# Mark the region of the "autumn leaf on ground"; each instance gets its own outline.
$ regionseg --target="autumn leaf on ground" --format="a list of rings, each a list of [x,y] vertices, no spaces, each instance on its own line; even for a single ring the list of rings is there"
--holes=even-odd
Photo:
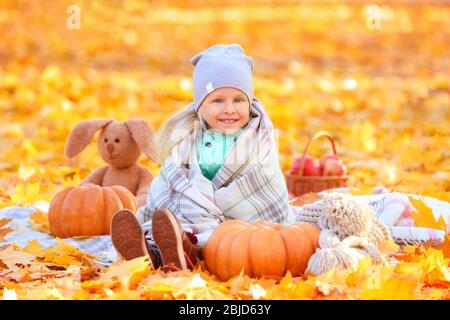
[[[8,288],[4,288],[3,296],[3,300],[17,300],[17,295],[14,289],[9,290]]]
[[[77,265],[79,266],[83,265],[94,258],[94,256],[81,251],[77,248],[67,243],[62,240],[57,238],[58,244],[57,244],[46,249],[44,253],[41,252],[39,246],[41,246],[33,242],[29,242],[29,247],[24,250],[28,250],[31,252],[39,252],[41,255],[44,254],[44,262],[57,264],[63,266]]]
[[[9,223],[12,219],[8,218],[2,218],[4,219],[0,219],[0,242],[5,242],[5,236],[12,231],[14,231],[14,229],[8,227],[4,227],[5,225]]]
[[[395,300],[416,299],[417,281],[413,276],[397,275],[392,274],[389,278],[385,280],[380,277],[380,279],[373,279],[373,281],[368,281],[364,288],[360,298],[363,300]]]
[[[392,254],[396,253],[399,249],[399,246],[392,240],[383,240],[378,243],[378,249],[379,249],[381,253],[388,254]]]
[[[24,205],[31,204],[37,201],[42,199],[40,196],[40,192],[41,186],[40,182],[36,182],[38,183],[27,183],[24,185],[23,183],[19,183],[16,187],[15,194],[11,194],[11,200],[14,204],[19,205]]]
[[[295,206],[303,206],[303,205],[312,203],[320,199],[320,197],[316,194],[318,193],[310,192],[305,194],[304,194],[299,197],[292,202],[291,204]]]
[[[407,197],[415,209],[412,213],[413,220],[416,227],[431,228],[441,230],[446,230],[446,224],[444,219],[441,215],[437,221],[436,221],[431,208],[428,207],[423,200],[419,199],[415,199],[410,196]]]
[[[4,227],[5,225],[9,223],[12,219],[10,218],[2,218],[4,219],[0,219],[0,228]]]
[[[432,248],[427,251],[427,257],[420,262],[424,267],[427,272],[425,276],[425,282],[430,285],[439,286],[450,287],[450,272],[448,266],[449,261],[445,259],[443,254],[440,250],[432,249]]]
[[[186,299],[190,300],[195,299],[202,299],[200,300],[209,299],[227,299],[226,292],[227,294],[228,290],[224,291],[222,286],[216,282],[208,280],[204,273],[197,273],[194,271],[191,273],[177,272],[176,276],[166,277],[162,278],[160,274],[157,273],[147,276],[138,289],[146,296],[165,293],[170,292],[175,299]]]
[[[10,269],[15,269],[15,268],[17,264],[21,264],[22,265],[31,263],[35,258],[35,256],[29,253],[19,250],[13,245],[12,245],[7,248],[1,251],[0,252],[0,260]]]
[[[443,254],[445,258],[450,259],[450,234],[449,234],[445,236],[444,242],[442,248]]]
[[[316,289],[313,281],[305,281],[301,280],[296,282],[290,273],[289,273],[280,281],[279,285],[271,287],[267,289],[263,288],[266,294],[263,298],[270,299],[311,299],[312,296]],[[255,296],[255,292],[249,288],[247,291],[243,291],[244,293],[250,291],[252,298],[256,298]],[[260,284],[255,283],[255,286]]]
[[[123,261],[119,262],[108,269],[107,272],[101,275],[101,279],[105,285],[111,287],[118,283],[122,283],[128,290],[136,286],[144,277],[150,273],[150,266],[148,261],[148,257],[141,257],[128,261]]]
[[[23,249],[23,251],[34,255],[37,257],[43,258],[45,255],[46,251],[42,246],[37,240],[33,240],[28,242],[28,246],[27,247]]]
[[[441,200],[446,202],[450,202],[450,191],[446,192],[438,192],[429,194],[428,196]]]
[[[26,181],[37,172],[35,168],[28,167],[21,163],[18,172],[20,180],[25,181]]]
[[[374,193],[375,188],[368,186],[362,186],[364,187],[356,188],[350,188],[349,193],[353,195],[369,195]]]
[[[52,235],[50,225],[49,226],[48,214],[39,210],[37,210],[32,214],[30,215],[29,222],[32,228],[35,230]]]

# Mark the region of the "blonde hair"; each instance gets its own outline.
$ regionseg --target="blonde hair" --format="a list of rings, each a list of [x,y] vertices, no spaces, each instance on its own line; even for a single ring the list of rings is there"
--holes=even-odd
[[[156,150],[161,164],[170,153],[173,148],[189,134],[194,131],[196,122],[202,121],[201,114],[189,107],[179,111],[174,114],[161,125],[155,133],[155,138]]]

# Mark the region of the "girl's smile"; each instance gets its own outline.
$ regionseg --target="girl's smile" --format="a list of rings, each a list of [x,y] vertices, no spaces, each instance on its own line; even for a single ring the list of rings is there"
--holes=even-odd
[[[235,123],[240,119],[220,119],[218,120],[226,124],[231,124]]]

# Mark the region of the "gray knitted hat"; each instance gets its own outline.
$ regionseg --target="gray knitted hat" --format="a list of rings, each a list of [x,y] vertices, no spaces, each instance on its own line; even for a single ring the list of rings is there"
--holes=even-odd
[[[244,51],[240,45],[236,44],[229,45],[215,45],[194,56],[190,62],[195,66],[193,76],[193,82],[194,98],[193,107],[196,112],[199,107],[208,94],[216,89],[226,87],[232,87],[242,91],[247,95],[251,107],[254,94],[253,89],[252,79],[253,61],[251,57],[245,55]]]

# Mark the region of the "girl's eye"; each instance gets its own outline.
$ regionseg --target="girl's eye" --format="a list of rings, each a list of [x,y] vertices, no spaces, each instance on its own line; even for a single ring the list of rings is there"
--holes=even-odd
[[[107,143],[108,141],[107,137],[106,139],[105,137],[104,142]]]
[[[244,100],[243,98],[236,98],[235,101],[236,102],[240,103],[245,101]]]
[[[218,103],[222,103],[223,101],[223,99],[217,98],[218,99],[214,99],[213,102]]]
[[[119,143],[120,141],[121,140],[117,138],[113,141],[115,141],[115,143]]]

